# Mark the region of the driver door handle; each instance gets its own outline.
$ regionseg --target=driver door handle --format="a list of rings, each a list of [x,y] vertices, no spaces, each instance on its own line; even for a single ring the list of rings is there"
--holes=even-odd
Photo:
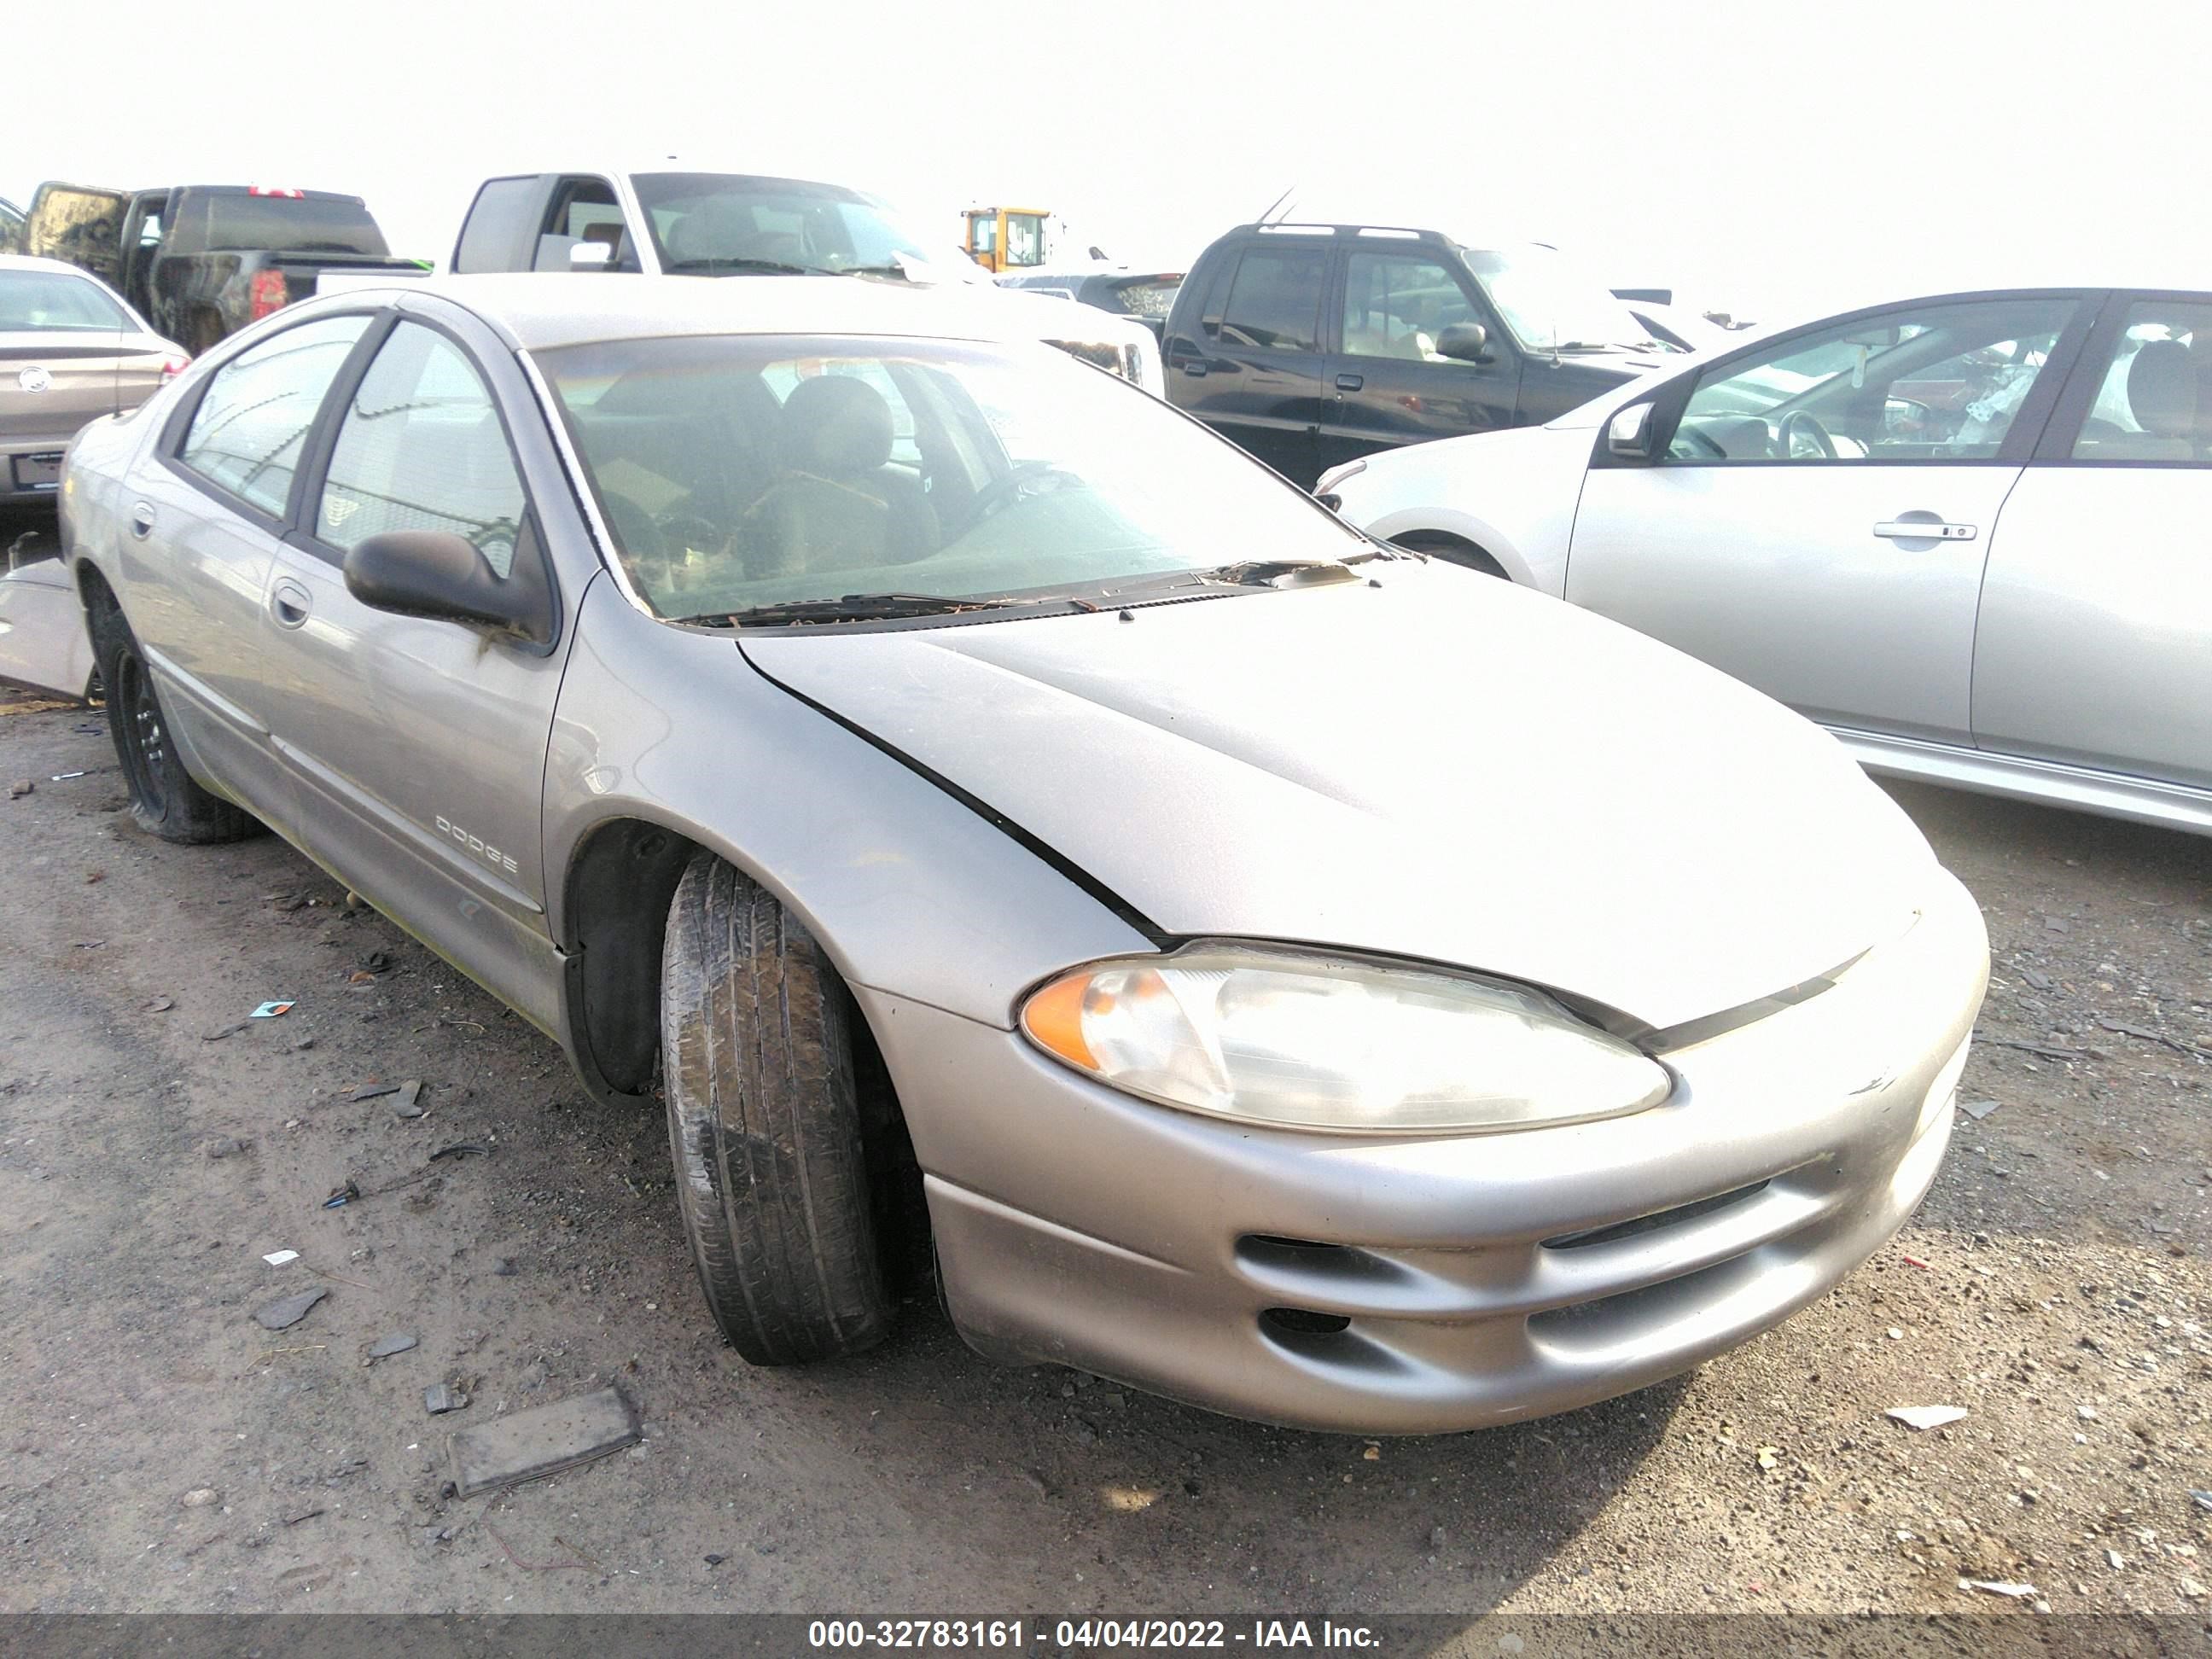
[[[1335,375],[1334,386],[1340,392],[1350,392],[1360,390],[1364,385],[1364,376],[1355,373],[1341,373]]]
[[[302,585],[288,578],[281,578],[271,587],[269,603],[273,617],[279,626],[290,629],[299,629],[308,620],[312,608],[312,597]]]
[[[1974,539],[1978,532],[1973,525],[1928,519],[1879,521],[1872,527],[1875,536],[1893,539],[1964,541]]]
[[[131,528],[134,538],[143,540],[150,535],[155,525],[155,513],[151,504],[143,501],[134,504],[131,520]]]

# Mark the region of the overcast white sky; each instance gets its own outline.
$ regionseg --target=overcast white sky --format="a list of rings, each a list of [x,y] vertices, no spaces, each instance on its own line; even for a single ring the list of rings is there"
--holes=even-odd
[[[2116,271],[2212,287],[2200,185],[2212,138],[2200,29],[2178,4],[1766,0],[1767,3],[1270,3],[931,1],[925,4],[663,5],[650,0],[400,0],[239,11],[226,27],[171,0],[97,0],[99,76],[76,52],[41,66],[35,32],[12,31],[0,193],[24,204],[43,178],[140,188],[186,182],[260,182],[361,193],[402,253],[442,255],[480,177],[667,155],[830,178],[889,196],[952,245],[962,205],[997,199],[1050,208],[1117,258],[1175,265],[1292,187],[1297,216],[1438,226],[1463,240],[1529,235],[1571,247],[1611,284],[1674,285],[1681,299],[1766,319],[1959,281],[2099,280]]]

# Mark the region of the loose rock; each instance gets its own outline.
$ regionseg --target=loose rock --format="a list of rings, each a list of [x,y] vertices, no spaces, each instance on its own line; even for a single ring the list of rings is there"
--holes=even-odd
[[[253,1318],[266,1329],[276,1331],[285,1329],[298,1323],[329,1292],[325,1287],[318,1287],[266,1304],[254,1312]]]

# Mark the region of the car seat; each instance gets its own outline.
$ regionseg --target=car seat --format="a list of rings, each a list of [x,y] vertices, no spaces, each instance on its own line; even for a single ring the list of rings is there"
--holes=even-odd
[[[799,381],[782,404],[778,427],[780,472],[748,514],[747,565],[754,577],[875,568],[920,559],[936,549],[939,538],[935,514],[917,477],[889,464],[895,428],[890,406],[877,388],[851,375],[823,374]]]
[[[2096,453],[2100,459],[2194,460],[2200,407],[2197,368],[2191,347],[2172,339],[2148,342],[2136,353],[2127,374],[2126,390],[2130,411],[2141,431],[2098,443]]]

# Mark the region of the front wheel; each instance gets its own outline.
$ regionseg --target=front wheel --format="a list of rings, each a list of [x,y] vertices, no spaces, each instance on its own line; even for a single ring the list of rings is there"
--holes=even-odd
[[[96,627],[97,666],[106,702],[110,729],[130,792],[131,817],[142,830],[162,840],[180,844],[210,844],[241,841],[262,827],[249,813],[204,787],[190,776],[178,752],[143,650],[118,614],[110,614]]]
[[[860,1352],[884,1335],[890,1309],[872,1211],[848,1020],[849,994],[816,940],[773,896],[713,854],[700,853],[685,871],[671,908],[663,954],[661,1035],[664,1080],[678,1188],[685,1228],[710,1310],[726,1338],[751,1364],[790,1364]]]

